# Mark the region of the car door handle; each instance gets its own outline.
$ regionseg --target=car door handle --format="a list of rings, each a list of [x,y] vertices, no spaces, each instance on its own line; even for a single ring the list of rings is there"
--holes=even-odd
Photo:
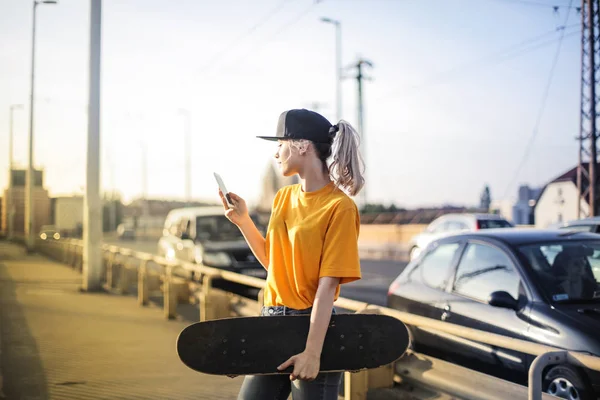
[[[444,312],[442,313],[441,318],[442,321],[446,321],[451,315],[451,309],[450,305],[446,305],[444,308]]]

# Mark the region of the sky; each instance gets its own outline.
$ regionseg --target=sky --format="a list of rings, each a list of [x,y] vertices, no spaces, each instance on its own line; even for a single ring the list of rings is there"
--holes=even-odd
[[[371,79],[363,82],[366,194],[368,202],[412,208],[448,204],[477,205],[483,186],[489,183],[493,200],[515,198],[519,184],[541,186],[577,164],[580,109],[580,16],[574,8],[581,2],[564,0],[241,0],[104,0],[102,18],[101,114],[101,167],[102,191],[118,191],[127,202],[143,194],[144,159],[147,173],[147,195],[152,198],[185,198],[185,111],[190,113],[192,197],[198,200],[218,201],[213,171],[220,173],[229,189],[253,204],[260,196],[262,178],[276,151],[275,144],[254,137],[274,134],[279,113],[290,108],[315,108],[335,123],[335,27],[320,21],[321,16],[341,21],[344,74],[342,117],[357,127],[358,113],[356,70],[351,67],[361,56],[374,64],[365,71]],[[58,5],[41,5],[37,8],[34,128],[34,164],[45,169],[45,184],[52,196],[83,193],[85,187],[89,50],[89,0],[60,0]],[[0,0],[0,171],[8,171],[9,106],[23,103],[25,108],[14,112],[14,163],[25,168],[28,161],[29,97],[31,67],[32,1]],[[7,187],[8,173],[1,172],[0,188]]]

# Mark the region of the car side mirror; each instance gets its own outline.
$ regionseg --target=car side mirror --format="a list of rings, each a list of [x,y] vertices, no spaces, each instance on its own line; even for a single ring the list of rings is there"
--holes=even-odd
[[[190,236],[186,233],[181,233],[181,240],[190,240]]]
[[[505,291],[498,291],[491,293],[488,299],[488,304],[495,307],[504,308],[515,310],[519,309],[518,308],[518,301],[511,296],[510,294]]]

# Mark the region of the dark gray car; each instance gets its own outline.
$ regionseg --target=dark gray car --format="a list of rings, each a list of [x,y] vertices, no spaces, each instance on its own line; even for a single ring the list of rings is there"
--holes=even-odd
[[[557,230],[497,229],[456,235],[434,241],[416,261],[410,263],[390,287],[388,295],[388,306],[399,310],[501,335],[569,350],[580,351],[600,357],[600,238],[597,234]],[[522,384],[527,384],[527,373],[534,356],[461,338],[432,330],[409,327],[416,351]],[[575,400],[596,398],[600,392],[600,373],[568,364],[549,367],[544,373],[544,391],[560,397]]]

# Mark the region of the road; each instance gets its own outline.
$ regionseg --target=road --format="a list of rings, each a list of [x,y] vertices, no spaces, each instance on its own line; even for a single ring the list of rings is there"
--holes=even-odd
[[[358,281],[348,284],[342,286],[341,292],[341,296],[351,299],[366,302],[370,304],[386,306],[386,302],[387,290],[392,282],[402,271],[406,265],[405,262],[381,260],[376,260],[362,259],[361,263],[362,279]],[[104,242],[109,244],[132,249],[141,252],[155,253],[157,246],[157,241],[140,240],[130,241],[121,241],[107,238]]]

